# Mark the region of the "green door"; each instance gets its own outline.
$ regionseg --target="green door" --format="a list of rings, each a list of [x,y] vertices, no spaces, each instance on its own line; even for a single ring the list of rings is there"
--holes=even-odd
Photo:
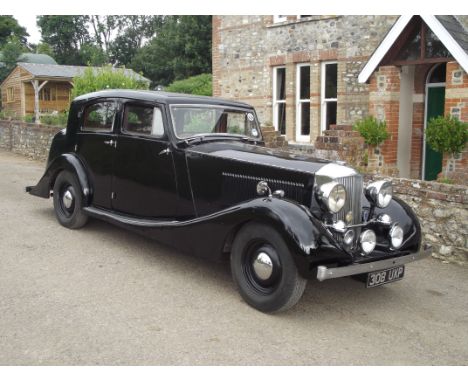
[[[439,116],[444,115],[445,87],[428,87],[427,102],[426,127],[429,119]],[[442,169],[442,154],[435,151],[426,144],[425,151],[425,169],[424,180],[435,180]]]

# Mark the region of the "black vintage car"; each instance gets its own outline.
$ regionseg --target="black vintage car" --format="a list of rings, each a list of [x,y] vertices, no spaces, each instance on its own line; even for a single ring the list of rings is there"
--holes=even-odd
[[[393,196],[391,182],[380,181],[364,186],[362,176],[348,166],[319,159],[280,152],[265,147],[254,109],[247,104],[214,98],[144,91],[108,90],[80,96],[71,105],[67,127],[54,137],[45,173],[36,186],[25,188],[28,193],[45,198],[52,196],[56,217],[63,226],[73,229],[81,228],[92,216],[138,232],[198,256],[216,259],[229,258],[234,281],[246,302],[261,311],[270,312],[287,309],[301,298],[308,278],[322,280],[358,274],[371,287],[402,279],[405,264],[428,254],[428,247],[421,248],[421,229],[417,218],[407,204]]]

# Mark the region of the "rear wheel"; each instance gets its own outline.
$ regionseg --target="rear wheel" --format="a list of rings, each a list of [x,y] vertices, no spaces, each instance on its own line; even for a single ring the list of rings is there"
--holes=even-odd
[[[298,302],[304,291],[307,280],[300,276],[285,241],[275,229],[267,225],[256,223],[249,223],[240,230],[233,243],[231,254],[231,270],[234,281],[238,287],[241,295],[248,304],[263,312],[274,312],[289,309]]]
[[[56,179],[53,190],[53,200],[56,217],[60,224],[71,229],[79,229],[87,223],[88,217],[82,210],[83,204],[80,187],[75,175],[67,171],[61,171]]]

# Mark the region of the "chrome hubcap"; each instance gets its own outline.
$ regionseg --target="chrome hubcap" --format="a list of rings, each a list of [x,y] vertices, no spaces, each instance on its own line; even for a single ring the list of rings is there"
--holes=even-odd
[[[73,195],[69,189],[67,189],[64,193],[62,199],[63,204],[65,208],[70,209],[73,203]]]
[[[259,252],[255,258],[252,265],[256,276],[263,281],[268,280],[272,276],[273,272],[273,262],[269,255],[264,252]]]

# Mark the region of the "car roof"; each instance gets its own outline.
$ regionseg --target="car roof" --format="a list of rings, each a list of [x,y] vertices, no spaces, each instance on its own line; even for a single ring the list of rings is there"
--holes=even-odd
[[[115,90],[106,90],[85,94],[75,98],[73,102],[80,103],[102,98],[124,98],[144,101],[165,103],[170,104],[175,104],[179,103],[183,104],[187,103],[192,104],[212,104],[236,107],[248,108],[252,108],[252,106],[246,103],[234,101],[216,97],[213,97],[175,93],[159,91],[139,90],[131,90],[117,89]]]

